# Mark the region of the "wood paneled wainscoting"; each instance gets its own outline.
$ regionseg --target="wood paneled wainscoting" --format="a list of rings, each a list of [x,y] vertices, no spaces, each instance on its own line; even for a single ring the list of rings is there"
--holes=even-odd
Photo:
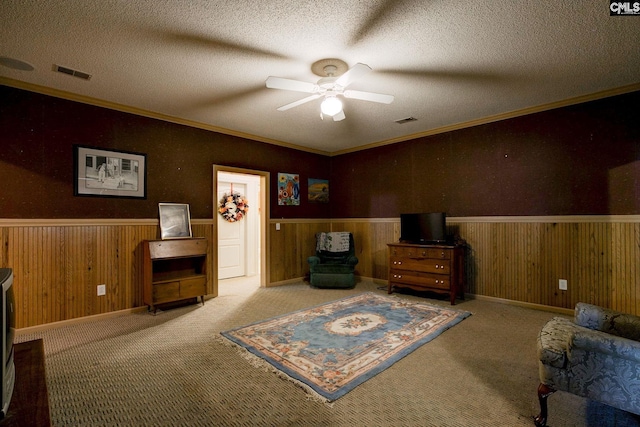
[[[467,243],[465,274],[467,293],[528,304],[572,309],[579,300],[634,314],[640,315],[640,215],[619,216],[489,217],[447,218],[449,233],[458,233]],[[388,280],[386,243],[399,241],[399,219],[344,219],[331,221],[332,231],[353,231],[359,261],[356,274],[377,279]],[[569,282],[567,291],[559,290],[558,279],[565,279]]]
[[[640,315],[640,216],[586,216],[580,217],[504,217],[447,218],[449,232],[457,232],[467,243],[465,282],[467,293],[528,304],[572,309],[578,300]],[[14,284],[18,303],[16,325],[18,329],[142,307],[141,241],[158,238],[158,221],[154,219],[104,220],[22,220],[0,219],[0,266],[14,269]],[[315,252],[315,233],[322,231],[351,231],[354,236],[359,263],[356,268],[357,276],[373,278],[386,285],[388,270],[387,243],[399,241],[399,218],[383,219],[270,219],[269,224],[269,273],[267,286],[296,282],[308,274],[307,257]],[[214,258],[217,254],[212,220],[192,220],[193,236],[209,238],[207,288],[210,295],[216,295],[213,288]],[[568,280],[568,288],[565,292],[558,289],[558,279]],[[97,297],[98,284],[106,284],[107,295]]]
[[[309,269],[307,258],[315,253],[315,236],[317,232],[340,231],[349,231],[353,233],[356,247],[356,254],[359,259],[355,272],[359,276],[386,280],[388,266],[387,243],[398,240],[399,232],[399,220],[387,219],[354,219],[334,221],[327,219],[271,219],[269,227],[270,273],[270,285],[283,285],[294,282],[299,282],[300,278],[308,277]]]
[[[470,293],[535,304],[572,309],[581,301],[633,314],[640,314],[640,216],[572,216],[568,217],[538,217],[452,218],[448,224],[451,229],[457,231],[468,243],[467,271],[468,289]],[[559,290],[559,279],[566,279],[568,283],[567,291]]]
[[[143,306],[142,295],[142,256],[141,241],[158,238],[158,221],[149,219],[112,220],[108,219],[18,220],[1,219],[0,224],[0,267],[12,268],[14,272],[14,286],[17,303],[16,325],[18,329],[84,317],[120,311]],[[201,221],[195,220],[192,224],[193,236],[212,238],[212,220]],[[98,284],[106,284],[106,296],[97,296]],[[212,293],[210,272],[208,274],[208,291]],[[210,261],[206,271],[213,272],[213,266]]]
[[[327,219],[315,219],[311,220],[301,219],[271,219],[269,225],[270,274],[269,279],[270,285],[282,285],[296,281],[308,275],[309,269],[307,261],[308,257],[315,254],[315,233],[331,231],[331,221]]]

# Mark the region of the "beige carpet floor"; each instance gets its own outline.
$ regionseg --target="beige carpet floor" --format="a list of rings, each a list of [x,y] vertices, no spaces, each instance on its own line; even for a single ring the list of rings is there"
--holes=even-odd
[[[218,338],[221,331],[365,291],[387,294],[378,284],[363,279],[354,290],[321,290],[311,288],[305,283],[266,289],[240,283],[221,285],[220,296],[201,304],[160,311],[156,314],[138,313],[19,336],[18,341],[44,338],[51,418],[54,426],[492,426],[532,426],[532,416],[538,413],[536,390],[538,383],[536,352],[536,336],[543,324],[556,314],[480,300],[460,301],[455,307],[474,314],[330,405],[311,400],[302,388],[266,370],[255,368],[232,347],[222,344]],[[549,398],[550,427],[639,426],[638,417],[559,391]],[[400,298],[419,300],[448,307],[448,301],[394,293]]]

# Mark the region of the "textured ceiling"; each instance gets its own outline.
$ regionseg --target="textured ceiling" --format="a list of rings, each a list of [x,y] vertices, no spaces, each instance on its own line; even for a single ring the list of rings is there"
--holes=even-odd
[[[324,153],[338,153],[407,139],[449,129],[611,94],[640,89],[640,16],[610,17],[606,0],[564,1],[560,0],[374,1],[238,0],[234,1],[102,0],[1,0],[0,5],[0,56],[26,62],[35,68],[31,71],[19,69],[6,58],[0,68],[0,83],[251,138]],[[350,99],[344,100],[346,119],[339,122],[320,118],[319,99],[280,113],[276,108],[307,96],[303,93],[265,88],[265,81],[270,75],[315,83],[320,78],[311,72],[311,63],[324,58],[339,58],[351,66],[363,62],[374,70],[352,84],[349,89],[393,94],[396,101],[388,105]],[[89,81],[52,71],[55,64],[92,74]],[[393,122],[409,116],[418,119],[401,125]]]

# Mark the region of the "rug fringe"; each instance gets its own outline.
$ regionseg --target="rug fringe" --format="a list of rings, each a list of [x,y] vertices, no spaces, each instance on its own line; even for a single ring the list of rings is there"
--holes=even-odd
[[[304,390],[307,393],[306,400],[321,403],[328,407],[333,407],[334,403],[328,399],[322,396],[305,383],[290,376],[274,367],[273,365],[234,342],[221,335],[214,335],[214,341],[228,347],[234,348],[238,354],[246,360],[255,368],[261,369],[267,372],[271,372],[275,374],[279,377],[295,384]]]

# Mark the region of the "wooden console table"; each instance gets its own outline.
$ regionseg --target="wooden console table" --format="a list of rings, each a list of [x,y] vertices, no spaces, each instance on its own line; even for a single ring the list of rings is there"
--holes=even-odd
[[[388,294],[392,293],[394,288],[408,288],[419,291],[429,291],[449,294],[451,305],[455,304],[456,295],[464,299],[464,247],[460,245],[421,245],[402,243],[388,243],[389,253],[389,269]]]
[[[50,416],[45,371],[43,339],[14,344],[14,360],[16,372],[16,380],[7,415],[0,422],[0,426],[50,426]]]
[[[165,303],[200,297],[203,305],[206,292],[207,277],[206,268],[206,260],[208,241],[204,238],[192,238],[188,239],[162,240],[148,240],[143,242],[143,302],[149,306],[149,310],[155,310],[157,304]]]

